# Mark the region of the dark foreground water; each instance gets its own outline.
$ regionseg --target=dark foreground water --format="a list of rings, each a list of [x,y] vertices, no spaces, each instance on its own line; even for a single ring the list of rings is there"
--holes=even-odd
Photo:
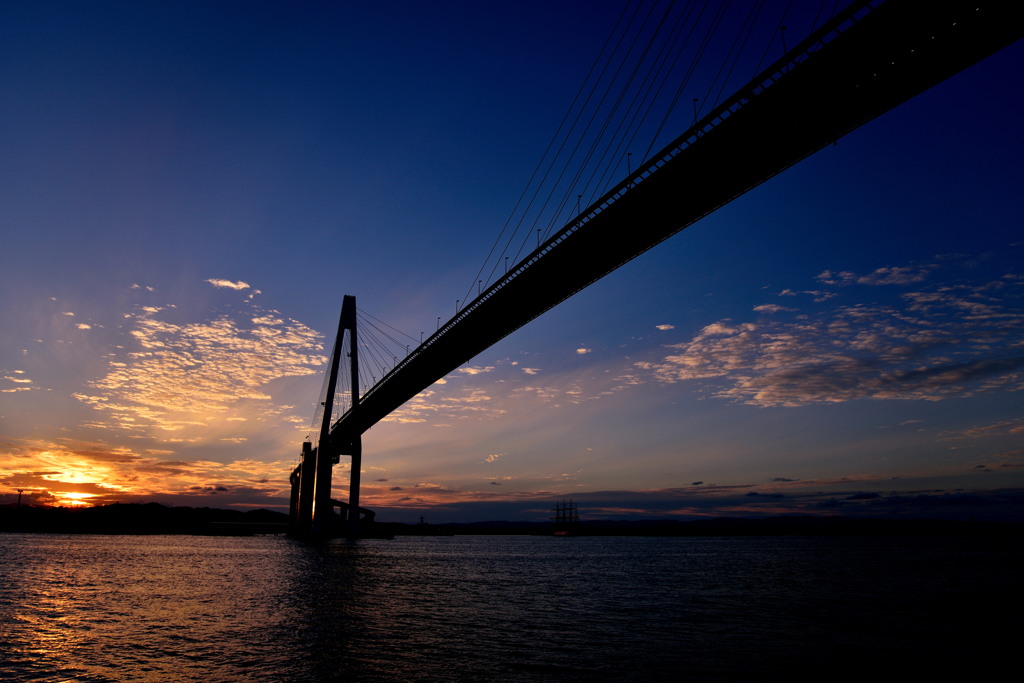
[[[675,681],[846,680],[904,673],[916,680],[995,679],[1002,664],[1017,661],[1022,635],[1022,551],[1019,539],[909,538],[591,538],[501,537],[404,538],[312,547],[280,537],[236,538],[0,534],[0,681]]]

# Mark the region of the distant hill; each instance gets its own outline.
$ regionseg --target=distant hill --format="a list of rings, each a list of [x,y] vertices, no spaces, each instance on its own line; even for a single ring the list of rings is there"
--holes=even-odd
[[[434,535],[445,533],[457,535],[551,535],[557,530],[568,536],[653,536],[662,537],[685,536],[818,536],[989,534],[1016,534],[1024,537],[1024,524],[1007,522],[983,522],[924,519],[859,519],[834,516],[785,516],[758,519],[742,518],[719,518],[691,521],[667,520],[629,520],[583,521],[574,524],[557,526],[550,522],[520,522],[494,521],[471,523],[451,523],[426,526]],[[384,523],[380,525],[394,535],[415,535],[423,533],[414,525]]]
[[[664,520],[632,520],[586,521],[558,526],[551,522],[524,522],[494,521],[467,523],[428,524],[376,523],[376,531],[388,535],[551,535],[558,531],[563,535],[576,536],[818,536],[978,534],[1024,535],[1024,524],[1007,522],[972,522],[926,519],[860,519],[832,516],[787,516],[758,519],[722,518],[692,521]],[[156,503],[122,504],[75,508],[0,505],[0,532],[59,533],[236,535],[283,533],[287,531],[288,514],[264,509],[246,511],[214,508],[171,507]]]
[[[162,534],[267,533],[286,530],[289,515],[265,509],[246,511],[211,508],[171,507],[156,503],[134,504],[117,504],[103,506],[72,508],[59,507],[11,506],[0,507],[0,531],[12,531],[42,533]]]

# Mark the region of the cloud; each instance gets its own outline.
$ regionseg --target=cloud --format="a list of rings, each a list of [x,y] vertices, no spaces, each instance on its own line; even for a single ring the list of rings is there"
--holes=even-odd
[[[1024,418],[1017,418],[954,431],[943,432],[939,437],[944,440],[955,439],[963,439],[986,438],[994,436],[1004,436],[1024,434]]]
[[[494,366],[477,366],[475,367],[472,366],[468,367],[459,368],[458,372],[469,375],[475,375],[490,372],[494,370]]]
[[[147,434],[173,432],[234,418],[228,411],[242,401],[254,402],[253,411],[259,416],[285,419],[280,408],[271,404],[266,385],[280,378],[314,374],[324,361],[320,334],[300,323],[283,317],[273,311],[244,311],[236,319],[226,314],[194,322],[173,322],[163,315],[172,307],[139,306],[125,316],[127,340],[108,356],[106,374],[89,383],[89,389],[75,394],[77,399],[110,417],[107,422],[93,424]]]
[[[775,304],[764,304],[753,307],[754,312],[767,313],[793,312],[795,309]]]
[[[235,290],[242,290],[249,289],[250,285],[243,281],[233,281],[225,279],[212,278],[205,281],[217,288],[227,288]]]
[[[592,352],[592,349],[584,347],[581,347],[576,349],[576,354],[580,355],[584,355],[588,354]]]
[[[667,347],[673,351],[658,361],[640,361],[635,365],[665,383],[693,380],[711,380],[710,395],[756,406],[796,406],[866,399],[938,400],[995,391],[1024,390],[1024,347],[1019,330],[1024,329],[1024,302],[1021,292],[995,285],[990,281],[971,283],[960,280],[957,285],[905,291],[895,303],[867,302],[746,323],[725,319],[706,326],[691,341]],[[818,278],[842,286],[917,283],[932,268],[922,266],[915,269],[882,268],[865,277],[827,271]]]
[[[463,367],[448,376],[448,380],[435,383],[397,408],[384,418],[383,422],[411,424],[429,422],[432,426],[447,428],[463,419],[493,419],[516,411],[519,398],[526,395],[545,401],[582,402],[623,388],[630,381],[618,375],[612,377],[602,376],[600,388],[582,389],[578,382],[567,382],[559,373],[551,373],[550,384],[523,384],[530,378],[542,378],[544,374],[541,369],[522,366],[519,361],[500,360],[493,365]],[[609,387],[609,381],[619,385],[613,389]]]
[[[507,412],[486,389],[469,387],[454,387],[448,386],[442,391],[431,389],[424,390],[389,414],[383,422],[420,423],[430,421],[436,426],[447,426],[446,420],[455,420],[471,418],[494,418]]]
[[[91,504],[100,504],[120,501],[167,500],[175,496],[231,492],[237,497],[246,497],[254,503],[288,494],[288,463],[282,461],[264,462],[242,459],[223,463],[201,460],[165,460],[145,451],[101,443],[66,440],[51,442],[25,440],[6,444],[0,451],[0,484],[6,487],[25,489],[41,502],[64,504],[69,500],[86,496]]]
[[[798,292],[788,288],[779,292],[777,296],[790,296],[795,297],[801,295],[801,294],[811,296],[816,303],[820,303],[839,296],[838,294],[839,293],[821,290],[803,290]]]
[[[487,455],[484,459],[486,463],[492,463],[496,461],[504,455],[503,453],[497,453],[495,454],[491,454]]]
[[[675,329],[675,326],[670,324],[660,324],[655,326],[657,330],[662,331],[666,331],[670,330]]]
[[[539,403],[554,409],[590,402],[609,397],[641,383],[641,379],[632,366],[617,360],[613,367],[583,365],[566,372],[544,371],[534,368],[525,368],[517,361],[498,361],[494,366],[484,366],[487,372],[453,374],[446,385],[434,384],[393,411],[383,422],[403,424],[429,423],[433,427],[444,429],[455,427],[462,420],[494,422],[495,418],[517,419],[525,411],[534,411]]]
[[[891,267],[881,267],[870,273],[861,276],[849,271],[834,272],[827,270],[819,274],[816,279],[823,284],[845,286],[856,284],[869,285],[904,285],[913,284],[925,281],[931,271],[939,266],[931,264],[928,265],[918,265]]]
[[[33,384],[33,380],[26,376],[25,370],[15,370],[0,377],[0,393],[12,393],[30,391],[36,388]]]

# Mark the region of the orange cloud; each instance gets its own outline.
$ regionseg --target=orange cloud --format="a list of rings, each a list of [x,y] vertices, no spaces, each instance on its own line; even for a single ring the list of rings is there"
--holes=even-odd
[[[296,321],[285,319],[274,312],[258,312],[243,324],[225,315],[206,321],[180,324],[157,318],[164,308],[140,307],[125,317],[130,325],[130,347],[110,355],[106,375],[90,383],[93,391],[74,394],[80,401],[109,416],[93,425],[151,435],[172,433],[217,422],[247,420],[254,413],[257,417],[290,419],[270,403],[266,385],[280,378],[314,374],[325,362],[319,333]],[[247,415],[231,415],[231,409],[246,401]]]
[[[58,504],[71,502],[103,503],[184,495],[196,495],[212,491],[223,493],[244,491],[249,497],[270,499],[287,495],[289,490],[287,475],[293,463],[284,461],[235,460],[231,462],[166,460],[146,452],[137,452],[129,448],[97,443],[76,442],[68,440],[55,443],[28,441],[8,445],[0,451],[0,484],[11,489],[23,489],[37,497]]]

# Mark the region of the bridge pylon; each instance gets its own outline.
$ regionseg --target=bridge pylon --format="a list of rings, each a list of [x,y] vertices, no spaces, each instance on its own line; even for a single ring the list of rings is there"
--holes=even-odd
[[[335,344],[330,364],[318,442],[316,448],[309,441],[302,443],[302,461],[292,473],[290,479],[292,487],[290,512],[293,533],[300,536],[325,537],[337,535],[344,529],[344,535],[353,538],[359,536],[359,496],[361,457],[361,435],[345,441],[330,437],[334,402],[342,356],[342,345],[347,332],[349,341],[348,366],[351,379],[351,411],[356,411],[359,403],[358,349],[357,342],[355,296],[344,295]],[[341,454],[352,456],[347,517],[342,526],[333,511],[335,504],[331,494],[333,465],[339,462]]]

